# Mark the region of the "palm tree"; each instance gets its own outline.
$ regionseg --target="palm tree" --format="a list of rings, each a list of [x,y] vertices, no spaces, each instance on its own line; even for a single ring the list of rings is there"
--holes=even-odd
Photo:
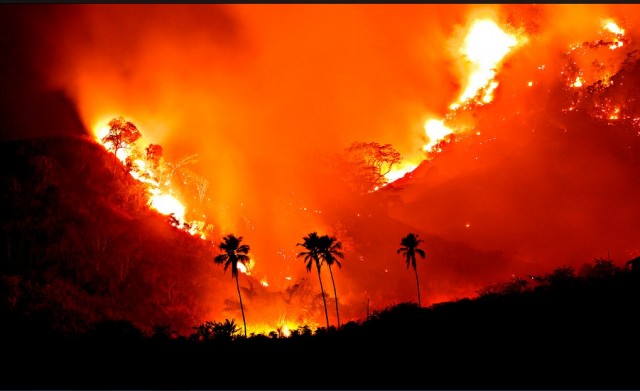
[[[421,306],[420,293],[420,289],[417,269],[416,260],[416,254],[420,255],[424,260],[425,256],[425,252],[421,249],[418,248],[419,244],[424,241],[418,238],[418,234],[410,233],[402,239],[401,244],[402,247],[397,250],[397,254],[403,254],[406,260],[407,267],[412,266],[415,272],[418,294],[418,303],[419,307]]]
[[[339,268],[341,265],[337,258],[344,258],[344,254],[340,251],[342,248],[342,243],[337,241],[336,237],[324,235],[319,238],[320,245],[319,246],[320,249],[319,254],[323,261],[328,265],[334,291],[336,311],[338,327],[340,329],[340,321],[338,307],[338,298],[334,279],[331,266],[335,263]]]
[[[219,249],[224,252],[214,257],[214,262],[217,264],[224,264],[224,270],[225,272],[230,265],[232,277],[235,277],[243,320],[245,337],[247,336],[246,327],[246,323],[238,277],[238,270],[237,265],[240,261],[244,266],[249,261],[250,257],[247,255],[250,249],[250,246],[246,244],[241,245],[242,237],[237,237],[233,234],[229,234],[224,237],[222,242],[219,243]]]
[[[327,308],[321,276],[320,269],[321,269],[320,256],[320,238],[316,232],[312,232],[303,238],[303,243],[297,243],[298,246],[301,246],[308,250],[299,253],[296,257],[305,257],[307,271],[310,272],[313,264],[315,263],[317,269],[321,290],[324,307],[327,326],[327,331],[329,328],[329,324]]]

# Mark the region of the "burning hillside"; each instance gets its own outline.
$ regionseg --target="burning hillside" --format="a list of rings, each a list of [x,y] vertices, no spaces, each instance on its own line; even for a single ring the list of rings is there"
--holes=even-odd
[[[135,193],[137,211],[120,222],[147,220],[134,213],[156,213],[163,228],[146,225],[130,232],[117,252],[107,255],[113,267],[130,258],[137,239],[136,256],[151,265],[161,258],[164,278],[141,277],[150,289],[166,288],[166,300],[192,306],[183,312],[192,324],[209,319],[240,318],[233,279],[212,263],[217,244],[226,234],[237,234],[250,246],[250,259],[239,271],[249,331],[322,324],[325,316],[316,275],[308,273],[298,255],[302,238],[313,231],[333,235],[345,246],[342,267],[333,269],[342,322],[365,318],[369,310],[416,298],[415,286],[398,250],[401,238],[411,231],[420,234],[427,257],[419,262],[423,305],[470,296],[489,283],[566,264],[577,267],[599,256],[622,262],[639,254],[638,161],[640,109],[636,101],[638,81],[638,5],[584,5],[82,5],[3,5],[1,46],[10,56],[0,61],[5,89],[0,95],[4,108],[0,122],[4,140],[68,133],[83,126],[87,142],[103,145],[104,171],[118,178],[111,191],[116,198]],[[172,229],[166,240],[194,246],[188,261],[169,260],[153,249],[158,237],[148,231]],[[191,277],[193,286],[176,285],[170,275]],[[54,91],[74,106],[61,108],[60,99],[42,99]],[[119,315],[143,318],[139,309],[127,308]],[[74,176],[80,182],[95,183],[91,173]],[[127,129],[134,137],[118,141],[118,130]],[[328,287],[332,278],[323,266],[322,279]],[[368,157],[353,160],[355,146]],[[117,282],[117,274],[99,277]],[[52,179],[62,195],[65,187]],[[324,287],[331,304],[334,295]]]

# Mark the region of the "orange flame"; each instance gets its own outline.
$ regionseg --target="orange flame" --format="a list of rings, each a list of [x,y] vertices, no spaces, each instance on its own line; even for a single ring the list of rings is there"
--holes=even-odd
[[[173,191],[170,187],[170,181],[165,181],[161,186],[153,170],[147,168],[146,162],[140,159],[134,159],[133,163],[136,169],[129,171],[130,175],[137,180],[145,184],[150,194],[148,205],[162,214],[167,215],[172,215],[183,227],[185,223],[185,206],[173,195]],[[109,131],[108,120],[103,120],[95,123],[93,127],[93,133],[97,141],[103,145],[108,150],[112,152],[109,143],[102,143],[103,137],[107,135]],[[117,151],[116,157],[124,164],[136,149],[136,145],[128,145]],[[199,234],[202,239],[206,237],[204,233],[205,223],[199,221],[195,221],[189,224],[188,232],[193,235]]]
[[[467,78],[466,87],[459,98],[450,107],[453,111],[468,102],[477,98],[479,93],[483,93],[481,99],[482,103],[490,103],[493,98],[492,93],[499,84],[494,80],[499,65],[510,50],[518,44],[518,39],[513,35],[506,33],[493,21],[489,19],[475,20],[469,31],[459,52],[469,61],[471,71]]]
[[[493,93],[499,84],[495,79],[496,74],[503,59],[514,47],[525,42],[527,37],[518,37],[504,31],[492,19],[479,19],[474,21],[469,30],[459,51],[466,60],[469,72],[466,78],[466,86],[457,100],[448,107],[454,112],[463,106],[472,102],[480,105],[490,103],[493,99]],[[445,124],[445,120],[431,118],[425,121],[424,128],[428,142],[422,146],[422,150],[427,153],[434,152],[434,147],[456,131]],[[389,183],[394,181],[413,171],[423,159],[419,162],[407,162],[395,168],[385,175]]]

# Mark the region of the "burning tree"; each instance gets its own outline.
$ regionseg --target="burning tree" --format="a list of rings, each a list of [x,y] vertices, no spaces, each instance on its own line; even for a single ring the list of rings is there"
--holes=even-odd
[[[313,264],[315,263],[317,269],[321,291],[324,307],[327,326],[327,331],[329,328],[328,314],[325,295],[321,277],[321,264],[320,260],[321,256],[321,240],[317,233],[318,232],[313,232],[302,238],[304,243],[297,243],[297,246],[303,246],[307,251],[300,252],[296,257],[302,257],[306,263],[307,272],[310,272]]]
[[[108,134],[101,139],[102,143],[117,156],[119,150],[127,147],[132,144],[140,138],[141,134],[136,125],[129,121],[125,121],[123,117],[111,119],[108,124],[109,128]]]
[[[381,144],[374,142],[356,142],[346,149],[346,155],[344,162],[348,169],[347,182],[360,193],[366,193],[384,186],[388,181],[385,176],[391,171],[393,166],[402,160],[400,153],[395,150],[391,144]]]
[[[226,272],[227,268],[231,265],[231,274],[236,280],[237,289],[239,297],[244,327],[244,335],[247,336],[246,327],[246,323],[238,277],[238,262],[242,263],[246,268],[246,264],[250,259],[248,255],[250,248],[250,246],[246,244],[240,244],[242,240],[242,237],[237,237],[232,234],[230,234],[223,237],[223,241],[219,243],[219,249],[224,252],[214,257],[214,262],[217,264],[224,264],[224,271]]]
[[[420,255],[421,258],[425,259],[425,254],[424,250],[418,248],[419,244],[424,241],[423,240],[418,239],[418,234],[410,233],[402,239],[401,244],[402,247],[397,250],[397,254],[402,254],[406,260],[407,267],[412,266],[415,272],[418,294],[418,305],[421,306],[419,281],[417,269],[416,258],[416,254]]]
[[[156,169],[157,169],[160,163],[160,159],[162,158],[163,150],[161,146],[156,144],[149,144],[149,145],[146,149],[145,147],[146,156],[146,160],[150,162],[155,170]]]

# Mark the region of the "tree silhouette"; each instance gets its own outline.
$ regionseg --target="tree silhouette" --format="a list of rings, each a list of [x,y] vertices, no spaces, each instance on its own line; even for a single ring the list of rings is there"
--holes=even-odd
[[[223,237],[223,241],[219,243],[219,249],[224,252],[214,257],[214,262],[217,264],[224,264],[224,271],[226,272],[227,268],[231,266],[232,277],[235,277],[243,320],[245,337],[247,336],[246,327],[246,323],[238,277],[238,270],[237,265],[240,261],[244,266],[250,260],[249,256],[247,255],[250,249],[250,246],[246,244],[240,244],[242,240],[242,237],[237,237],[233,234],[230,234]]]
[[[307,251],[300,252],[296,257],[302,257],[306,263],[306,268],[308,272],[310,272],[313,264],[315,263],[317,269],[321,290],[322,297],[324,305],[325,315],[328,330],[329,326],[328,314],[325,296],[321,277],[320,248],[321,242],[317,232],[313,232],[302,238],[304,243],[297,243],[297,246],[303,246]]]
[[[338,241],[336,237],[324,235],[319,238],[319,257],[328,265],[332,282],[334,293],[338,328],[340,328],[340,322],[338,306],[338,298],[334,279],[331,266],[335,263],[339,268],[341,265],[337,258],[344,258],[344,254],[340,251],[342,248],[342,243]]]
[[[230,320],[225,318],[225,322],[214,322],[212,331],[214,340],[215,339],[229,341],[233,340],[235,335],[239,330],[238,326],[235,323],[235,319]]]
[[[117,156],[117,152],[121,149],[125,148],[132,144],[140,138],[141,134],[136,125],[129,121],[125,121],[123,117],[111,119],[108,124],[109,128],[108,134],[101,139],[102,143]]]
[[[418,238],[419,235],[413,233],[409,233],[408,235],[401,239],[401,243],[400,243],[402,247],[397,250],[397,254],[402,254],[405,258],[408,269],[411,265],[413,268],[415,273],[418,293],[418,306],[421,306],[420,289],[417,269],[416,258],[416,254],[420,255],[421,258],[425,259],[425,252],[421,249],[418,248],[419,244],[424,241]]]
[[[354,142],[347,148],[343,157],[346,168],[344,177],[350,186],[362,194],[378,189],[388,183],[388,179],[384,176],[391,171],[393,166],[399,163],[402,159],[400,153],[395,150],[391,144],[380,144],[376,142]]]

